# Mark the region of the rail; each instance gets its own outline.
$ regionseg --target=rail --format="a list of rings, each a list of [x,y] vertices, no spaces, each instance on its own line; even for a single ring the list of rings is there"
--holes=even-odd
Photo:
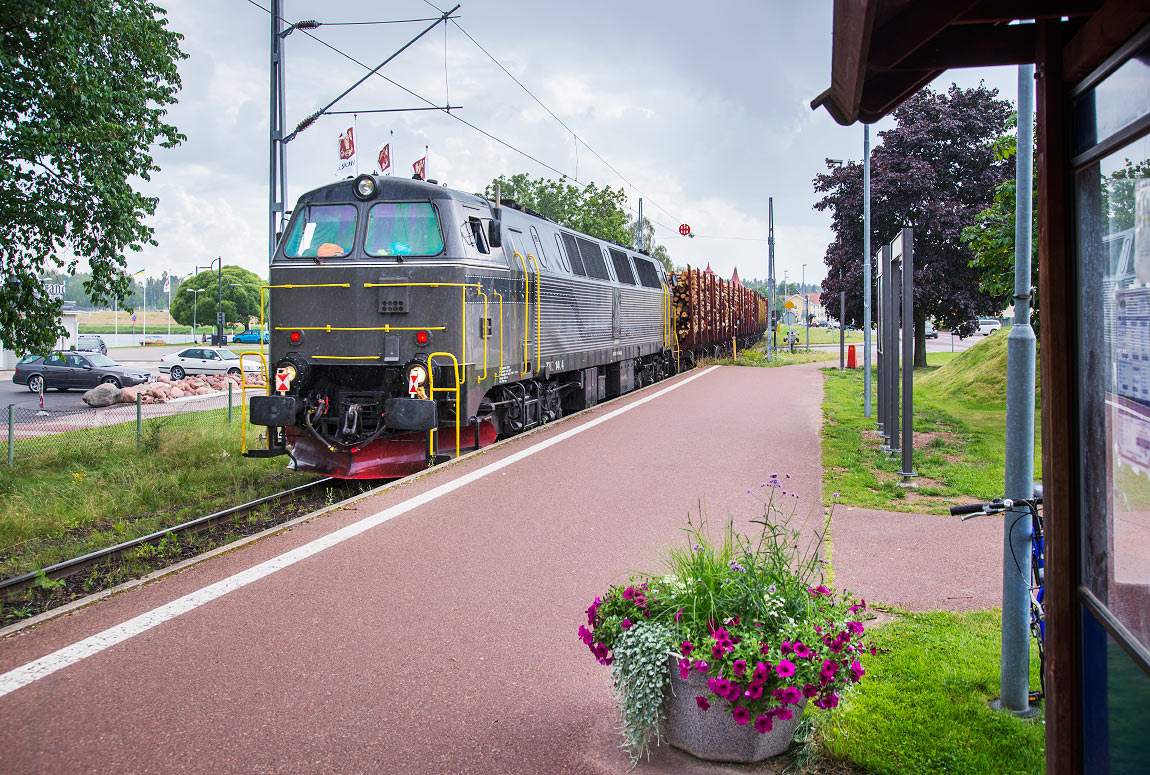
[[[529,318],[530,290],[529,275],[526,263],[522,255],[517,251],[513,251],[514,256],[519,260],[524,274],[524,288],[525,292],[524,307],[524,340],[523,369],[520,376],[526,376],[529,372],[528,366],[529,348]]]
[[[246,453],[248,448],[246,442],[248,394],[249,386],[253,390],[261,386],[248,384],[244,367],[244,356],[255,356],[259,358],[261,363],[261,373],[265,383],[264,387],[271,395],[271,383],[268,372],[266,359],[262,351],[243,351],[239,354],[241,377],[241,454]]]
[[[536,314],[536,371],[540,369],[541,359],[541,283],[538,261],[531,253],[526,254],[534,267],[536,283],[536,294],[535,298]]]

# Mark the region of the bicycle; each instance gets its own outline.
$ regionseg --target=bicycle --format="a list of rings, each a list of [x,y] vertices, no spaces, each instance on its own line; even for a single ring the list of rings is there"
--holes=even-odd
[[[1030,701],[1036,701],[1043,698],[1045,693],[1045,621],[1044,598],[1045,542],[1042,516],[1038,507],[1042,502],[1041,485],[1036,485],[1034,499],[1018,499],[998,498],[990,502],[949,507],[952,516],[962,515],[963,522],[976,517],[1006,512],[1021,506],[1026,506],[1032,521],[1033,530],[1031,538],[1031,578],[1029,582],[1030,600],[1030,628],[1038,646],[1040,691],[1030,693]],[[1022,514],[1017,517],[1011,527],[1012,532],[1016,524],[1027,515]],[[1014,556],[1016,568],[1021,572],[1021,565]]]

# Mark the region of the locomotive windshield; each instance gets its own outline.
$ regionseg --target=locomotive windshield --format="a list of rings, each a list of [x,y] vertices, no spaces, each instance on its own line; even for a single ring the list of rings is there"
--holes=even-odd
[[[308,205],[296,220],[284,247],[285,255],[291,257],[336,257],[351,253],[354,241],[357,213],[355,205]]]
[[[369,213],[364,247],[367,254],[374,256],[428,256],[440,254],[444,249],[444,241],[438,217],[434,207],[429,203],[381,203],[372,207]]]

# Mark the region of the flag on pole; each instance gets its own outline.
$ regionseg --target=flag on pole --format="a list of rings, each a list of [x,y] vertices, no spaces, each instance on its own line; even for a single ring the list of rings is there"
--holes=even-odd
[[[425,157],[413,163],[413,169],[416,176],[421,180],[425,180],[426,158]]]
[[[381,175],[385,173],[391,166],[390,157],[390,143],[385,143],[377,148],[377,173]]]
[[[340,134],[338,147],[339,153],[339,160],[335,172],[336,177],[341,178],[354,175],[356,167],[356,152],[353,126],[348,126],[344,132]]]
[[[164,280],[163,293],[170,293],[171,289],[171,278],[166,271],[164,274]]]

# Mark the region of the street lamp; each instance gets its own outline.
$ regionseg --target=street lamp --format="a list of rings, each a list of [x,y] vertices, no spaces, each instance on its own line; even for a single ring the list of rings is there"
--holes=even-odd
[[[216,327],[217,330],[215,346],[223,346],[223,327],[222,298],[222,257],[218,257],[209,264],[209,271],[212,265],[217,265],[218,297]]]
[[[184,289],[193,293],[193,331],[192,329],[193,343],[195,340],[196,330],[196,317],[198,294],[205,291],[207,289],[193,289],[189,287]]]

